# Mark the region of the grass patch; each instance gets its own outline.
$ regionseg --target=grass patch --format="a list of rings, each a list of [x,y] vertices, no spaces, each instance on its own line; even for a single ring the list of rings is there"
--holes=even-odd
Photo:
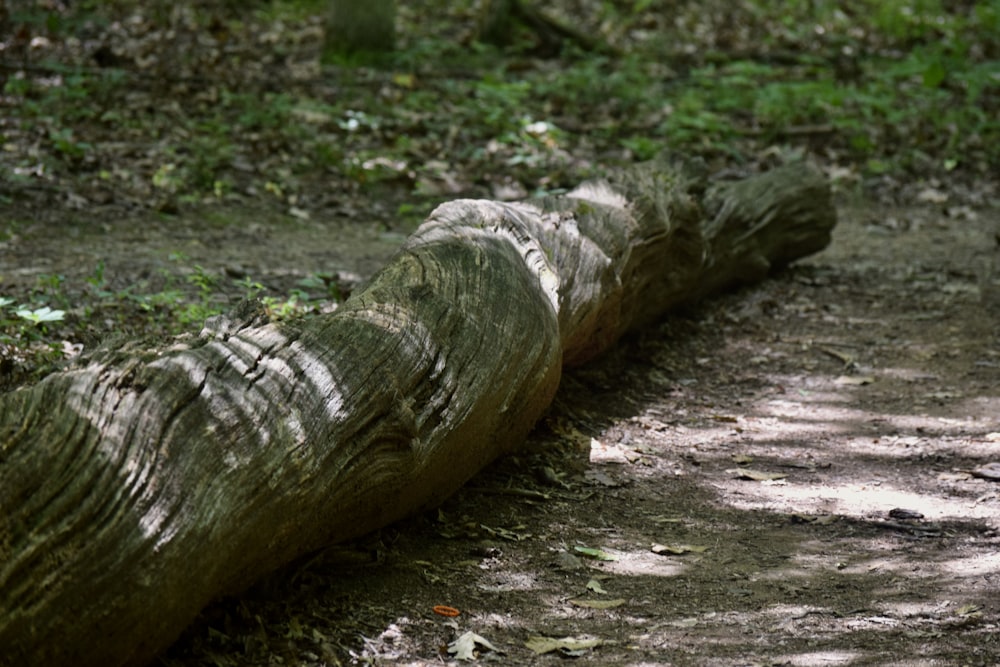
[[[120,0],[12,9],[11,22],[30,41],[4,43],[10,70],[3,85],[0,172],[10,188],[0,194],[6,204],[37,184],[58,192],[108,191],[170,214],[187,204],[254,198],[302,217],[310,202],[356,197],[381,204],[413,226],[430,201],[466,195],[490,196],[497,184],[515,192],[546,193],[572,186],[604,165],[647,159],[666,149],[698,154],[717,167],[751,160],[774,146],[812,150],[839,167],[870,175],[987,177],[1000,171],[1000,6],[995,0],[946,5],[938,0],[816,0],[671,3],[649,0],[605,2],[585,27],[615,45],[621,55],[586,53],[569,45],[559,59],[537,59],[521,48],[503,52],[467,40],[474,13],[472,3],[417,0],[399,8],[402,49],[372,66],[354,62],[321,65],[323,0],[260,0],[249,5],[222,0],[194,5]],[[0,343],[52,351],[76,328],[109,329],[167,332],[189,329],[226,306],[235,289],[265,297],[275,316],[289,316],[312,309],[311,288],[281,296],[260,293],[251,279],[239,288],[197,267],[179,267],[175,275],[161,276],[159,284],[114,292],[98,277],[87,289],[71,290],[56,277],[0,307]],[[15,233],[10,222],[0,229],[0,241]],[[38,313],[37,323],[16,313]],[[57,310],[64,320],[43,319]]]

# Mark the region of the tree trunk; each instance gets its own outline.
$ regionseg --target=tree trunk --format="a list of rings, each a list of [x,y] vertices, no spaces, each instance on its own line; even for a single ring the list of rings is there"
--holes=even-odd
[[[348,55],[358,53],[382,53],[390,51],[395,47],[395,0],[368,0],[364,2],[357,0],[331,0],[325,38],[324,54]]]
[[[476,37],[479,41],[501,47],[509,46],[514,42],[515,32],[518,27],[529,29],[535,39],[536,43],[532,51],[544,57],[553,57],[559,54],[567,41],[586,51],[601,51],[611,53],[616,51],[598,39],[585,33],[550,16],[533,5],[522,0],[480,0],[478,14]]]
[[[563,365],[582,363],[605,350],[629,328],[660,317],[666,309],[738,283],[762,279],[770,269],[825,247],[836,219],[824,178],[800,164],[739,182],[715,184],[679,165],[664,163],[635,168],[612,182],[587,183],[563,197],[516,204],[463,200],[439,206],[368,286],[330,315],[286,323],[268,323],[251,307],[209,322],[201,335],[146,349],[137,345],[99,354],[74,369],[0,398],[0,665],[141,665],[170,643],[210,599],[245,588],[262,575],[313,549],[367,532],[441,501],[486,464],[519,444],[552,400]]]

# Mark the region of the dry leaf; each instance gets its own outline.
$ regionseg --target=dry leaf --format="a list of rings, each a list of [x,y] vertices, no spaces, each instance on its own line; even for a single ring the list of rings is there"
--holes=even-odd
[[[755,481],[771,481],[783,479],[788,476],[782,473],[770,473],[749,468],[737,468],[725,470],[727,473],[736,475],[739,479],[745,479]]]
[[[574,551],[588,557],[605,561],[614,561],[618,560],[618,556],[606,552],[600,549],[580,546],[574,546]]]
[[[709,417],[716,421],[727,423],[738,423],[738,418],[730,415],[713,414]]]
[[[1000,481],[1000,463],[996,462],[989,462],[971,471],[971,474],[976,477],[993,481]]]
[[[652,553],[660,554],[681,555],[689,553],[702,553],[708,550],[707,546],[689,545],[685,544],[681,545],[670,545],[654,544],[651,549]]]
[[[967,604],[957,609],[955,613],[959,616],[968,617],[976,617],[981,616],[981,606],[974,604]]]
[[[633,449],[619,445],[603,443],[595,438],[591,438],[590,443],[590,461],[593,463],[621,463],[619,464],[631,463],[641,458]]]
[[[601,471],[592,469],[585,472],[585,479],[589,482],[596,483],[610,488],[619,487],[624,484],[620,481],[615,479],[609,475]]]
[[[845,386],[861,386],[871,384],[875,382],[875,378],[872,376],[839,376],[834,381],[835,384]]]
[[[923,394],[923,397],[939,401],[944,401],[961,398],[962,394],[958,392],[940,391],[938,392],[930,392]]]
[[[474,632],[468,631],[459,637],[448,645],[448,652],[454,654],[456,659],[472,661],[476,659],[476,651],[477,645],[482,647],[487,650],[497,653],[503,653],[487,640]]]
[[[605,640],[593,638],[577,638],[571,637],[553,638],[538,636],[532,636],[525,642],[525,646],[537,654],[542,654],[554,651],[578,651],[597,647],[609,643]]]
[[[947,193],[941,191],[935,188],[927,187],[920,192],[916,197],[917,201],[935,204],[942,204],[948,201],[949,197]]]

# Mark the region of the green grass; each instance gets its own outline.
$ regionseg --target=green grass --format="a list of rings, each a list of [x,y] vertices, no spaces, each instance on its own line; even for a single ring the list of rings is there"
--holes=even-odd
[[[175,268],[161,270],[155,278],[120,290],[111,289],[106,281],[104,263],[98,263],[92,274],[80,284],[71,284],[63,275],[49,274],[39,276],[33,289],[26,295],[14,296],[0,295],[0,352],[30,370],[30,375],[43,374],[58,366],[73,349],[66,341],[85,342],[88,348],[109,336],[124,335],[138,337],[153,334],[159,337],[199,331],[207,318],[228,311],[240,298],[259,299],[268,315],[277,321],[306,315],[342,299],[331,276],[308,276],[286,294],[269,293],[263,285],[249,277],[229,279],[190,262],[182,253],[173,253],[170,258]]]
[[[774,145],[819,151],[825,160],[871,175],[991,177],[1000,167],[1000,0],[984,0],[948,10],[940,0],[790,0],[748,0],[720,5],[649,0],[608,0],[590,25],[624,37],[617,56],[567,49],[560,59],[540,60],[458,40],[473,14],[469,1],[416,0],[402,13],[417,21],[401,27],[403,49],[372,66],[342,61],[303,81],[276,77],[242,76],[258,57],[293,58],[299,36],[314,31],[325,4],[320,0],[260,0],[249,5],[221,0],[198,5],[192,22],[175,25],[191,43],[247,48],[233,61],[177,47],[140,69],[135,63],[103,68],[88,62],[42,60],[6,79],[0,176],[15,187],[42,173],[62,188],[96,183],[145,198],[149,207],[173,212],[186,202],[224,202],[229,196],[254,196],[289,207],[303,194],[336,191],[374,199],[391,195],[390,209],[415,222],[425,200],[441,196],[427,184],[449,177],[482,186],[501,176],[520,182],[529,191],[545,192],[571,186],[603,164],[648,159],[664,149],[693,153],[720,164],[747,161]],[[112,293],[96,275],[90,289],[74,292],[55,277],[0,309],[0,343],[36,346],[48,355],[69,326],[104,317],[125,331],[188,329],[225,306],[218,293],[233,289],[197,267],[187,267],[152,287]],[[118,0],[80,3],[68,14],[36,7],[15,10],[12,21],[56,41],[107,27],[142,8],[145,21],[169,23],[173,3]],[[267,295],[272,313],[287,317],[311,308],[305,289],[289,295]],[[35,313],[46,307],[67,312],[67,321],[30,321],[15,311]],[[744,31],[724,41],[727,19]],[[253,41],[270,30],[275,38],[262,45]],[[665,16],[650,37],[650,19]],[[152,26],[134,38],[153,40]]]
[[[106,159],[95,147],[122,125],[165,144],[165,159],[145,177],[173,169],[171,188],[183,196],[226,193],[247,176],[232,174],[234,163],[253,163],[259,150],[295,154],[286,169],[292,177],[327,169],[359,182],[383,178],[358,167],[376,155],[402,160],[460,128],[456,158],[472,158],[488,141],[498,141],[522,157],[514,163],[545,167],[550,156],[526,157],[538,150],[520,131],[526,122],[547,121],[558,127],[563,116],[585,117],[586,130],[564,137],[563,145],[571,152],[580,144],[628,147],[636,157],[648,157],[656,147],[739,156],[763,142],[784,141],[797,126],[829,124],[834,130],[829,142],[845,159],[862,166],[875,158],[902,172],[911,169],[916,154],[983,174],[1000,165],[997,121],[1000,89],[997,43],[1000,26],[1000,2],[978,2],[965,12],[946,12],[936,0],[873,2],[774,2],[758,0],[735,7],[772,42],[756,60],[715,55],[711,64],[673,73],[661,50],[643,44],[621,57],[570,52],[557,67],[528,67],[488,48],[458,50],[451,42],[415,38],[381,70],[341,71],[343,94],[334,102],[306,91],[248,92],[214,83],[210,99],[187,101],[178,120],[175,108],[154,109],[144,120],[122,108],[121,99],[134,83],[127,71],[80,69],[54,64],[61,81],[9,79],[6,93],[24,101],[19,114],[48,136],[47,167],[58,172],[72,172],[85,162]],[[320,10],[321,2],[260,2],[249,15],[233,11],[244,23],[306,20]],[[625,22],[657,7],[655,1],[607,6],[607,15]],[[768,48],[787,50],[801,39],[800,63],[768,63]],[[79,20],[53,20],[37,10],[26,18],[70,32]],[[857,72],[845,81],[839,74],[838,54],[848,54]],[[274,174],[257,174],[258,186],[281,179]],[[459,60],[469,66],[458,76],[449,76]]]

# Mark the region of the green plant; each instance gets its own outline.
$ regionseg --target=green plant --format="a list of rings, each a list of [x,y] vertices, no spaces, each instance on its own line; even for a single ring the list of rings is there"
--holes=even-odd
[[[92,147],[89,143],[75,140],[73,129],[66,128],[51,132],[50,138],[57,153],[70,160],[81,160]]]
[[[480,114],[479,122],[496,132],[512,131],[517,129],[517,119],[522,116],[526,100],[531,91],[529,83],[522,81],[506,81],[489,74],[475,84],[474,91],[478,104],[473,108]]]
[[[22,308],[15,311],[16,315],[36,326],[43,328],[45,323],[64,320],[65,312],[61,310],[54,310],[49,307],[45,306],[38,309]]]
[[[64,320],[66,313],[46,306],[34,307],[23,304],[10,309],[16,300],[6,297],[0,297],[0,333],[7,344],[43,342],[48,332],[47,324]],[[10,314],[4,315],[4,308]]]
[[[634,136],[622,138],[621,144],[626,148],[632,152],[636,159],[641,161],[651,159],[665,147],[662,141],[644,136]]]
[[[293,292],[289,297],[285,299],[270,296],[262,298],[262,302],[269,317],[276,320],[287,320],[302,315],[310,310],[311,308],[306,301],[300,297],[301,292]]]
[[[265,291],[264,285],[259,282],[254,281],[251,277],[247,276],[243,278],[233,281],[234,284],[242,289],[244,293],[244,298],[249,299],[254,299],[259,297],[261,293]]]
[[[324,300],[342,301],[342,295],[338,286],[335,276],[328,274],[314,274],[299,280],[297,284],[305,290],[309,290],[313,293],[319,292],[323,295],[317,299]],[[307,292],[299,290],[295,291],[306,301],[316,301]]]

